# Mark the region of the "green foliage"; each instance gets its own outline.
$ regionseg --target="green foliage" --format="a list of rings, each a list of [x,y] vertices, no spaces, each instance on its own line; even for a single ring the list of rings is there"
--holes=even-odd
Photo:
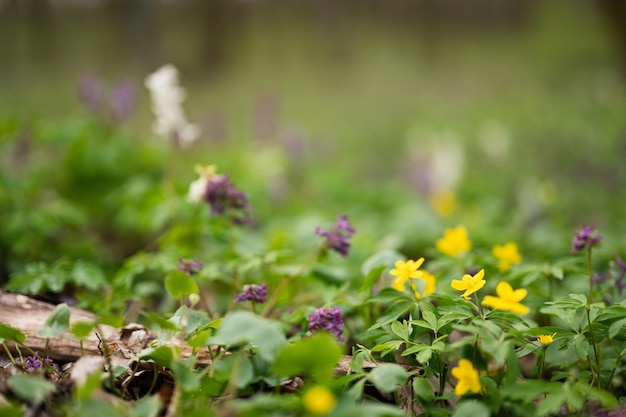
[[[55,337],[66,331],[69,327],[70,323],[70,310],[67,304],[61,303],[56,307],[48,317],[39,331],[39,336],[46,338],[50,338]]]

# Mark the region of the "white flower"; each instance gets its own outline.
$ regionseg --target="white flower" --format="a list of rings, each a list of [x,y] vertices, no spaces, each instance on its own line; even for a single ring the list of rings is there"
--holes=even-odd
[[[187,147],[197,140],[200,135],[200,130],[199,126],[188,122],[183,110],[182,105],[186,97],[186,92],[179,82],[178,75],[178,71],[175,66],[168,64],[162,67],[153,73],[146,77],[145,85],[150,92],[152,101],[152,109],[156,117],[153,127],[153,131],[158,135],[170,139],[175,140],[179,146],[183,148]]]
[[[187,201],[194,203],[197,203],[203,201],[208,185],[210,180],[216,177],[216,171],[217,169],[215,165],[201,166],[203,165],[195,165],[195,171],[199,174],[199,178],[191,182],[188,192],[187,197]]]
[[[196,181],[191,182],[187,196],[187,201],[194,203],[197,203],[202,201],[206,192],[209,181],[206,177],[200,176]]]

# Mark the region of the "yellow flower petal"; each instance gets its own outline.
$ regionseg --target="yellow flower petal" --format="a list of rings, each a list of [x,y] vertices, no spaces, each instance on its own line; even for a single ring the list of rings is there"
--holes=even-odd
[[[318,415],[325,415],[331,412],[336,407],[337,400],[332,391],[323,386],[315,386],[306,391],[303,396],[303,405],[311,414]]]

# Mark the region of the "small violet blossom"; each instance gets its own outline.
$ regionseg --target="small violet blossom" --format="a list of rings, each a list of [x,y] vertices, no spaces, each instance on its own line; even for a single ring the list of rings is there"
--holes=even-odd
[[[202,262],[191,260],[180,258],[178,259],[179,264],[176,269],[185,273],[188,275],[194,275],[202,269],[204,265]]]
[[[27,372],[33,372],[41,368],[43,364],[41,360],[36,356],[39,352],[35,352],[35,355],[31,356],[27,356],[24,363],[24,367]],[[55,370],[59,369],[58,365],[54,363],[53,359],[47,357],[43,360],[47,365],[52,366]]]
[[[237,294],[235,299],[235,303],[241,303],[239,302],[250,301],[259,304],[265,303],[268,292],[267,288],[268,284],[264,283],[260,285],[254,285],[252,284],[243,286],[243,291]]]
[[[325,331],[334,335],[340,342],[344,341],[343,331],[341,327],[344,325],[343,315],[341,311],[337,306],[333,306],[332,308],[324,307],[316,309],[313,313],[308,316],[309,324],[307,329],[313,333],[319,331]]]
[[[572,246],[571,253],[577,253],[587,248],[590,248],[600,243],[603,237],[597,235],[596,229],[590,226],[584,226],[583,228],[574,232],[574,237],[572,241]]]
[[[338,215],[338,219],[337,223],[331,226],[330,230],[325,230],[318,226],[315,230],[315,234],[326,238],[323,244],[325,248],[332,249],[344,257],[347,257],[350,247],[350,238],[356,231],[349,223],[346,215]]]

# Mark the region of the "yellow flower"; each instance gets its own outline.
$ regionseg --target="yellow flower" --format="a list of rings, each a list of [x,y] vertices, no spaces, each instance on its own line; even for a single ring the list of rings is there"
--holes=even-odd
[[[332,391],[325,387],[319,385],[309,389],[304,393],[303,402],[305,409],[312,414],[317,415],[325,415],[331,412],[336,407],[337,400]]]
[[[484,278],[484,269],[482,269],[473,276],[468,274],[464,275],[461,280],[452,280],[451,285],[455,290],[461,291],[465,291],[461,296],[467,300],[471,299],[469,296],[479,290],[484,286],[486,282],[483,278]]]
[[[513,242],[509,242],[503,245],[495,245],[492,250],[492,254],[499,260],[498,267],[502,272],[506,271],[510,269],[512,265],[521,263],[522,258],[520,254],[519,254],[517,245]]]
[[[525,314],[529,312],[529,308],[519,303],[522,300],[527,296],[527,289],[521,289],[513,290],[511,286],[508,282],[502,281],[497,284],[496,291],[498,297],[490,296],[485,296],[481,304],[485,306],[500,310],[510,311],[517,314]]]
[[[390,271],[390,275],[397,277],[393,284],[393,288],[399,291],[403,291],[404,287],[404,283],[410,278],[417,278],[421,276],[421,271],[419,271],[419,267],[421,266],[424,261],[423,257],[416,261],[410,260],[406,262],[402,261],[395,261],[395,268]]]
[[[472,246],[471,242],[468,237],[467,231],[464,226],[458,226],[455,228],[447,228],[444,232],[444,236],[438,240],[437,239],[436,246],[437,250],[443,253],[451,256],[458,257],[469,251]]]
[[[457,200],[455,195],[452,191],[447,189],[444,189],[431,196],[430,201],[432,207],[440,216],[444,217],[448,217],[452,215],[456,209],[457,205]]]
[[[408,276],[401,276],[395,279],[392,285],[394,289],[401,292],[405,290],[405,285],[408,281],[411,289],[416,299],[420,299],[424,296],[432,295],[435,291],[436,285],[436,280],[434,276],[428,272],[424,270],[417,270],[418,276],[409,278]],[[422,293],[418,288],[414,280],[422,280],[424,283]]]
[[[479,393],[483,387],[480,384],[478,371],[475,369],[470,361],[466,359],[460,359],[457,366],[451,370],[451,374],[457,379],[457,384],[455,388],[455,395],[461,396],[470,391],[473,393]]]
[[[553,342],[554,339],[553,339],[556,334],[555,332],[554,334],[550,335],[541,335],[537,336],[537,341],[538,341],[543,345],[547,345]]]

